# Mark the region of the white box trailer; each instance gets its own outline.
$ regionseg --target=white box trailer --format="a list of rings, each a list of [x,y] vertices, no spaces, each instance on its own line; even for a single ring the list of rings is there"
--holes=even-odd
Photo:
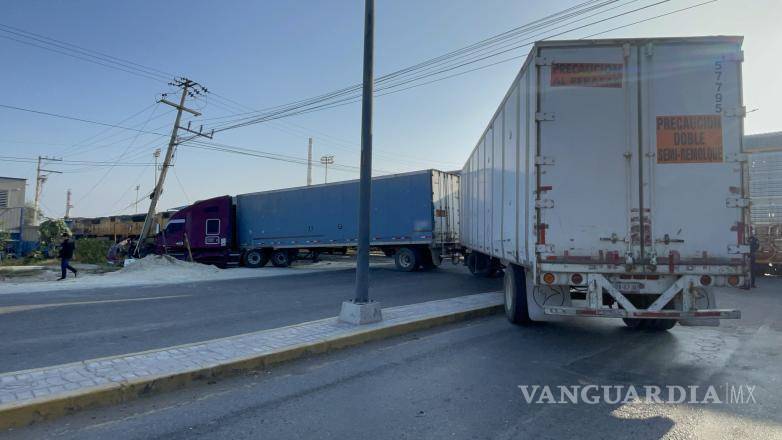
[[[544,319],[549,315],[623,318],[630,327],[669,329],[678,322],[687,325],[718,325],[718,318],[740,318],[740,311],[717,309],[713,287],[742,285],[748,272],[746,158],[742,151],[743,116],[741,80],[742,37],[713,37],[548,41],[536,42],[521,70],[463,168],[461,176],[461,237],[468,265],[475,274],[486,275],[505,266],[506,314],[515,324]]]
[[[745,150],[749,155],[749,177],[750,221],[752,232],[758,241],[754,271],[758,274],[779,275],[782,271],[782,132],[750,135],[746,135],[744,139]]]

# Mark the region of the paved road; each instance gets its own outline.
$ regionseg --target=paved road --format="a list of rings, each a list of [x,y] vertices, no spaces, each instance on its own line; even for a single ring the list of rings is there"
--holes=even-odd
[[[119,288],[77,291],[0,295],[0,372],[14,371],[188,343],[288,325],[338,315],[341,301],[353,297],[354,270],[337,270],[310,274],[150,287]],[[464,268],[448,265],[431,272],[402,273],[395,270],[392,265],[375,266],[371,272],[372,296],[386,306],[395,306],[501,289],[501,279],[474,279]]]
[[[611,320],[574,320],[525,328],[510,326],[501,315],[299,361],[251,375],[144,399],[124,405],[87,412],[12,433],[11,438],[146,439],[254,438],[395,439],[458,439],[577,438],[581,439],[714,438],[782,438],[782,372],[779,349],[782,333],[782,279],[761,281],[761,288],[750,293],[735,290],[720,296],[723,307],[741,306],[745,319],[727,322],[719,328],[674,328],[671,332],[659,334],[634,332]],[[724,384],[756,386],[753,404],[526,404],[518,385],[654,385],[713,385],[719,387]]]

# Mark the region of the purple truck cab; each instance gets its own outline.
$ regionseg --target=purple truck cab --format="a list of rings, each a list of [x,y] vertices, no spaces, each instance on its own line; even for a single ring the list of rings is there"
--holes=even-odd
[[[177,212],[170,217],[164,229],[157,234],[155,240],[155,254],[167,254],[186,261],[189,257],[187,246],[188,242],[194,260],[202,263],[224,266],[239,262],[239,254],[235,252],[235,238],[234,229],[235,214],[231,196],[221,196],[210,199],[199,201]]]

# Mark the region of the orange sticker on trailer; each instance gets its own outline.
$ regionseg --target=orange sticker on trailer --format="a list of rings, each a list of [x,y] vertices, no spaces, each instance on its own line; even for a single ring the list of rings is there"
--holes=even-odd
[[[723,163],[723,140],[721,115],[683,115],[681,116],[657,116],[656,120],[657,164],[685,163]]]
[[[551,76],[550,85],[553,87],[595,87],[618,88],[622,88],[623,68],[623,64],[607,63],[553,63],[551,69]]]

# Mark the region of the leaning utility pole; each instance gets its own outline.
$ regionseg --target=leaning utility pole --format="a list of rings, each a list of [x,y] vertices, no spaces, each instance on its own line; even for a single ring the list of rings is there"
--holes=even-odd
[[[153,153],[154,161],[154,166],[153,173],[154,177],[153,184],[156,184],[157,182],[158,163],[158,159],[161,153],[161,149],[157,148]]]
[[[177,109],[177,114],[164,160],[157,182],[150,196],[150,204],[140,236],[135,250],[135,254],[139,254],[143,243],[150,233],[155,213],[157,203],[163,191],[163,187],[167,173],[174,155],[177,143],[178,129],[192,133],[196,136],[203,136],[211,139],[213,134],[206,134],[202,133],[202,129],[197,132],[190,129],[190,124],[186,127],[180,126],[181,119],[183,111],[190,113],[197,117],[202,114],[185,106],[185,101],[188,96],[193,97],[207,92],[205,88],[199,84],[186,78],[178,78],[169,85],[180,87],[182,91],[178,105],[164,98],[159,101]]]
[[[363,73],[361,140],[361,152],[358,221],[358,243],[355,294],[354,300],[343,302],[339,320],[355,324],[365,324],[382,320],[380,304],[369,299],[369,267],[370,233],[371,173],[372,143],[373,71],[374,0],[365,0],[364,54]]]
[[[42,163],[48,161],[63,161],[60,159],[38,156],[36,172],[36,186],[34,198],[34,207],[32,223],[36,227],[38,223],[38,214],[40,207],[40,201],[44,183],[45,183],[49,175],[41,173],[52,173],[61,174],[61,171],[47,170],[41,168]]]
[[[307,186],[311,186],[312,184],[312,150],[313,140],[310,136],[308,145],[307,166]]]
[[[74,207],[71,202],[72,198],[72,191],[71,189],[67,189],[66,196],[66,208],[64,218],[69,220],[70,216],[70,209]]]

